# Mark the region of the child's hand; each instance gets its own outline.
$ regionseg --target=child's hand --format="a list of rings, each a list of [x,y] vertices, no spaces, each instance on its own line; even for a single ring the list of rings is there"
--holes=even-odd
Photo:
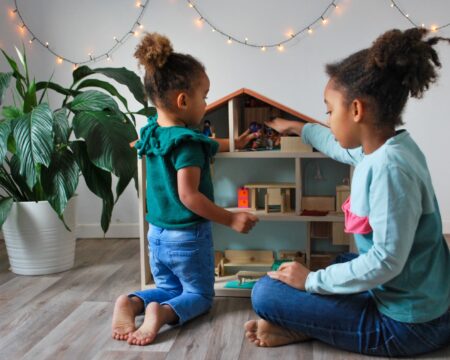
[[[305,286],[306,280],[308,275],[311,271],[303,265],[297,262],[288,262],[281,264],[277,271],[272,271],[267,273],[272,279],[276,279],[289,285],[300,290],[305,290]]]
[[[246,212],[240,212],[238,213],[233,213],[232,216],[231,220],[230,227],[234,230],[241,233],[248,233],[254,226],[259,220],[256,216],[250,213]]]
[[[248,129],[240,135],[236,140],[235,138],[235,148],[238,149],[242,149],[251,141],[257,139],[261,135],[260,131],[254,133],[250,133],[250,129]]]
[[[280,118],[276,118],[274,119],[269,121],[265,121],[265,125],[275,130],[282,135],[284,135],[295,134],[300,135],[302,127],[303,127],[303,123],[295,121],[288,120]]]

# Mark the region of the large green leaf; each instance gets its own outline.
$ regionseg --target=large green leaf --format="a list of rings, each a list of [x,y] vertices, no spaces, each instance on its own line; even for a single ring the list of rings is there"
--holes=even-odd
[[[68,119],[68,113],[66,108],[61,108],[53,113],[53,120],[54,118],[53,128],[55,139],[56,144],[67,144],[69,141],[70,129],[70,125]]]
[[[25,77],[21,74],[17,65],[15,61],[10,57],[9,57],[3,49],[0,49],[3,54],[4,55],[13,71],[13,75],[16,79],[16,87],[21,97],[24,98],[25,94],[25,88],[23,83],[21,82],[26,82],[26,81]]]
[[[126,86],[133,95],[138,102],[147,107],[147,102],[142,82],[138,76],[133,72],[123,67],[121,68],[103,68],[91,69],[87,66],[82,66],[78,68],[73,72],[74,85],[76,83],[85,77],[94,74],[101,74],[113,79],[117,82],[121,84]]]
[[[3,97],[5,92],[9,87],[11,79],[13,74],[11,73],[0,73],[0,105],[2,105],[3,101]]]
[[[25,113],[27,113],[37,106],[36,87],[35,81],[33,80],[28,89],[25,95],[23,108]]]
[[[16,107],[12,106],[4,106],[2,110],[2,114],[6,119],[10,120],[14,120],[18,118],[23,115],[23,114],[22,110]]]
[[[68,96],[72,96],[74,97],[80,93],[79,91],[67,89],[56,83],[48,81],[43,81],[45,82],[40,82],[36,83],[36,91],[46,90],[48,88],[53,90],[63,95]]]
[[[37,201],[37,200],[33,192],[29,189],[24,176],[20,175],[20,162],[19,158],[15,155],[13,155],[10,160],[9,162],[10,168],[10,172],[11,176],[15,183],[22,193],[27,201]]]
[[[128,178],[133,176],[136,168],[136,149],[130,148],[129,143],[134,140],[137,136],[134,128],[130,122],[123,119],[118,115],[113,113],[101,112],[84,111],[75,115],[73,119],[73,128],[76,137],[85,139],[90,160],[97,166],[107,171],[113,172],[116,176]]]
[[[71,110],[75,112],[86,111],[102,111],[108,109],[118,112],[120,111],[117,104],[112,97],[102,92],[94,90],[89,90],[78,95],[74,98],[72,102],[67,105]]]
[[[16,46],[15,49],[16,51],[19,59],[25,71],[25,80],[28,85],[29,83],[29,75],[27,61],[26,56],[24,43],[23,45],[23,53],[21,53],[19,49]]]
[[[13,199],[9,197],[5,198],[0,199],[0,229],[1,229],[11,209],[13,203]]]
[[[143,115],[147,117],[154,116],[156,113],[156,108],[152,107],[145,107],[143,108],[134,114],[136,114]]]
[[[16,143],[16,148],[20,163],[20,173],[26,177],[27,183],[31,190],[38,180],[38,165],[41,164],[48,167],[50,163],[51,155],[53,151],[53,118],[52,113],[47,104],[42,104],[34,108],[32,112],[24,115],[18,120],[14,128],[14,136]]]
[[[58,215],[62,216],[63,213],[68,201],[74,194],[78,185],[80,170],[73,153],[66,147],[56,151],[52,155],[50,166],[47,168],[43,167],[41,173],[41,179],[44,192],[46,195],[49,202]]]
[[[79,90],[88,87],[97,87],[102,89],[105,90],[112,95],[117,97],[124,105],[128,112],[129,110],[127,100],[120,94],[114,86],[107,82],[101,80],[95,79],[86,79],[77,86],[76,90]]]
[[[112,177],[110,172],[101,169],[95,166],[90,160],[88,155],[86,143],[82,141],[73,141],[71,147],[74,153],[79,166],[80,167],[87,186],[92,192],[102,199],[103,207],[102,205],[101,225],[104,232],[106,233],[109,227],[114,203],[114,197],[111,189],[112,185]]]
[[[0,167],[3,162],[7,152],[7,146],[8,138],[11,132],[10,120],[2,120],[4,121],[0,121]]]

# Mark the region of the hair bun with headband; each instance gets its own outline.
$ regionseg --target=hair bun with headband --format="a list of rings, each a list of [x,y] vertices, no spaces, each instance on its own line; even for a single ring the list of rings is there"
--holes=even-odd
[[[138,60],[139,64],[145,67],[146,72],[150,73],[154,73],[157,68],[161,68],[166,62],[169,56],[173,53],[173,49],[172,45],[170,41],[167,37],[157,33],[146,33],[145,35],[137,47],[134,55]]]

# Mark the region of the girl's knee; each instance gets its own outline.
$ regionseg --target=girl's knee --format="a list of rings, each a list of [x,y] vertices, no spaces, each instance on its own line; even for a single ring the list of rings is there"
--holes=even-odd
[[[274,280],[267,276],[265,276],[256,282],[252,290],[251,297],[252,305],[255,312],[259,315],[266,313],[273,307],[273,298],[276,293],[276,284]]]

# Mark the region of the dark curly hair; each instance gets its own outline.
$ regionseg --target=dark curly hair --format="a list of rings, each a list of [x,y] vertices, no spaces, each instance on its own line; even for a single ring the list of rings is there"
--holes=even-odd
[[[146,34],[136,49],[134,56],[138,59],[140,65],[144,65],[145,71],[144,84],[147,95],[154,105],[169,109],[170,105],[168,97],[168,93],[172,90],[178,90],[190,92],[201,74],[205,74],[205,67],[196,59],[190,55],[178,53],[174,52],[170,40],[166,37],[157,33],[146,33]]]
[[[429,30],[421,28],[414,28],[404,31],[396,29],[388,31],[377,38],[370,48],[359,51],[336,63],[326,65],[326,71],[336,87],[343,91],[348,104],[355,98],[362,98],[374,112],[377,126],[394,128],[403,124],[401,115],[409,95],[416,98],[421,98],[431,83],[435,82],[437,78],[436,68],[441,66],[437,52],[432,47],[441,40],[450,42],[449,38],[435,37],[424,39]]]

